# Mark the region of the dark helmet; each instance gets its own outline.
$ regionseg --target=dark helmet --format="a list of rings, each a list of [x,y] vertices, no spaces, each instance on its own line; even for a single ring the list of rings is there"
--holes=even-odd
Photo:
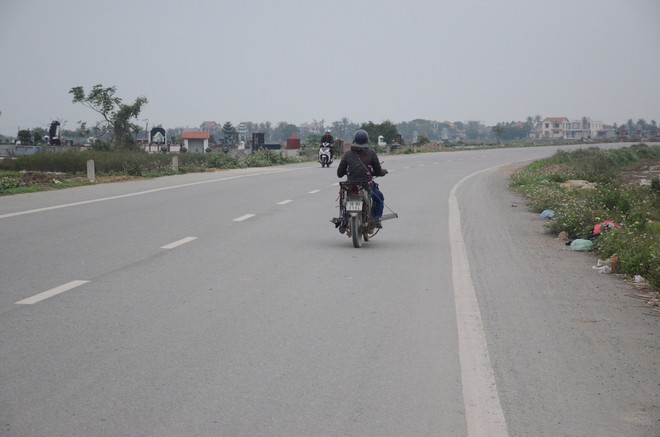
[[[369,140],[369,136],[368,134],[365,130],[361,129],[355,132],[354,138],[353,142],[354,146],[361,147],[368,147]]]

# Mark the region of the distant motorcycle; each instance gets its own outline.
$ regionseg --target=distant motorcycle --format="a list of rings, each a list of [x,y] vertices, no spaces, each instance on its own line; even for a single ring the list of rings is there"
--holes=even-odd
[[[338,228],[340,233],[345,234],[351,239],[355,248],[361,247],[363,241],[367,242],[377,234],[381,227],[377,224],[372,215],[373,200],[371,194],[368,184],[352,184],[345,182],[339,182],[340,192],[339,197],[340,217],[332,220]],[[381,221],[396,218],[398,218],[398,214],[393,212],[392,213],[381,216]]]
[[[334,161],[332,160],[330,144],[328,143],[323,143],[319,149],[318,154],[318,159],[322,166],[322,168],[326,167],[330,167],[330,165]]]

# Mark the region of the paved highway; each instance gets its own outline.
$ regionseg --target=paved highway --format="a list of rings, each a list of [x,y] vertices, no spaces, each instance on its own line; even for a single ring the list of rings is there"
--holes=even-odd
[[[305,164],[193,174],[0,198],[0,436],[496,436],[557,435],[641,436],[660,435],[657,370],[658,356],[657,320],[638,300],[626,296],[627,286],[612,276],[595,274],[590,255],[566,252],[542,234],[542,225],[506,188],[505,165],[549,156],[557,147],[382,156],[388,175],[379,180],[387,205],[400,215],[359,250],[328,221],[337,214],[337,169]]]

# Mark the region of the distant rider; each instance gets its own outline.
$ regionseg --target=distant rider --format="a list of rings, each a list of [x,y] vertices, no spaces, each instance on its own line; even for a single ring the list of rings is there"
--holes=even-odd
[[[331,133],[330,129],[326,129],[324,134],[321,138],[320,145],[321,148],[324,143],[329,143],[330,153],[330,160],[334,159],[334,139]]]

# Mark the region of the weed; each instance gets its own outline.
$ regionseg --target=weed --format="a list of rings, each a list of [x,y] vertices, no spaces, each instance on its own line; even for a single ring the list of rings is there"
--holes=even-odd
[[[530,208],[536,212],[551,208],[555,213],[555,218],[550,224],[550,228],[555,234],[565,230],[571,238],[593,239],[600,256],[606,258],[616,255],[618,259],[617,271],[629,275],[643,275],[655,289],[660,289],[660,182],[657,178],[651,181],[651,186],[635,186],[622,184],[622,167],[641,160],[660,160],[660,146],[637,145],[615,150],[602,150],[595,148],[582,149],[572,152],[559,151],[552,157],[534,162],[515,173],[511,179],[511,186],[526,197]],[[561,187],[560,182],[570,179],[582,179],[597,183],[595,189],[585,190],[569,190]],[[620,230],[610,231],[595,237],[592,232],[594,225],[608,219],[614,221],[622,226]]]

